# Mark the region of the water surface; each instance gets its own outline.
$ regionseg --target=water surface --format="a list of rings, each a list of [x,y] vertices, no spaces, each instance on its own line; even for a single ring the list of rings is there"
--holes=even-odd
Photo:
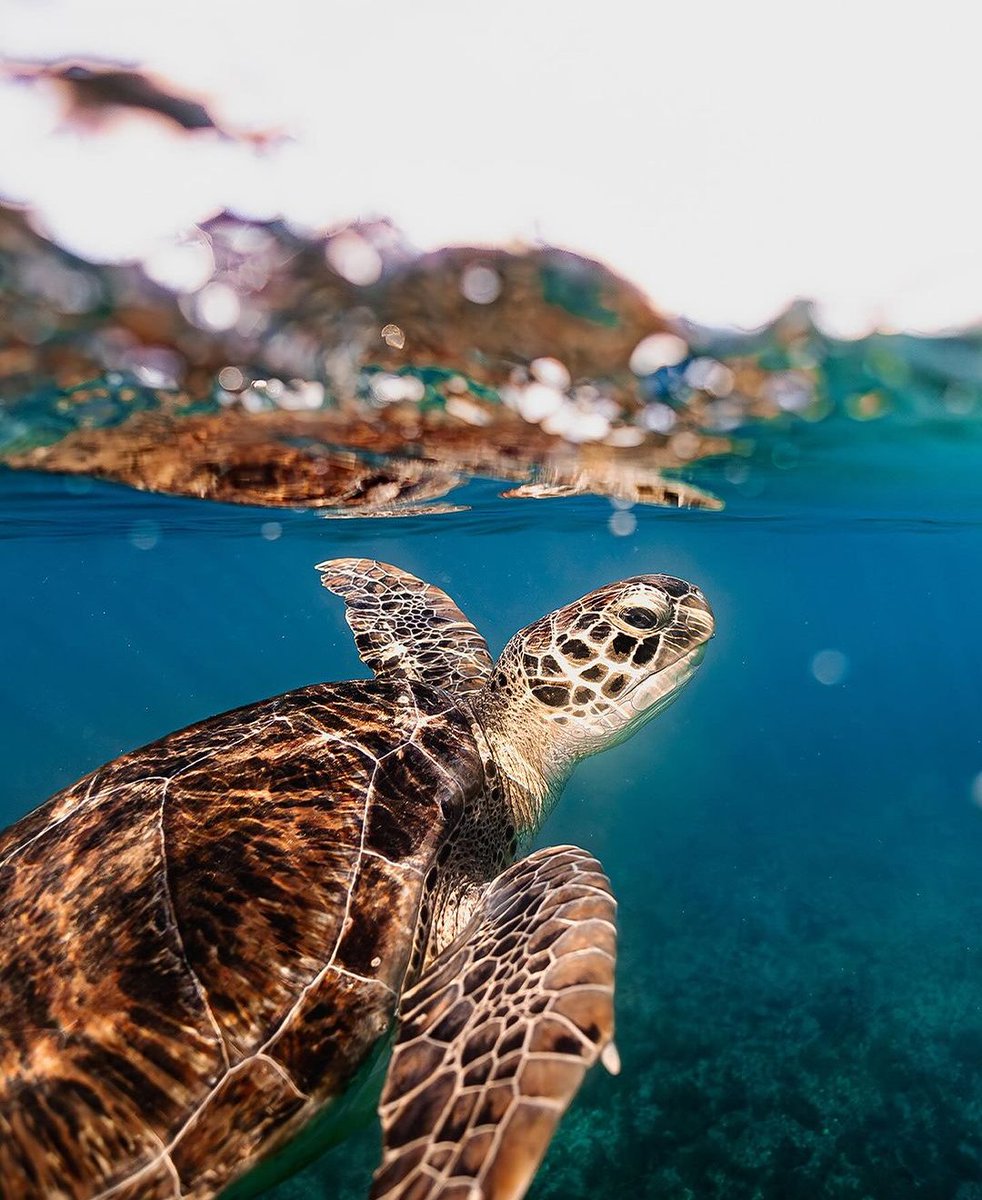
[[[670,572],[696,582],[712,600],[719,630],[700,671],[676,704],[630,742],[581,766],[538,841],[579,843],[603,860],[621,904],[617,1012],[622,1075],[594,1071],[564,1122],[530,1195],[539,1200],[584,1200],[599,1196],[756,1200],[982,1198],[982,642],[978,609],[982,582],[982,430],[973,419],[853,421],[838,417],[816,425],[775,425],[750,455],[706,462],[690,478],[726,500],[724,513],[614,509],[607,500],[499,501],[492,483],[473,483],[454,496],[471,511],[400,520],[326,520],[312,513],[224,507],[59,477],[0,472],[0,577],[4,585],[0,819],[6,823],[110,757],[226,708],[317,680],[364,676],[338,602],[320,587],[312,565],[332,555],[365,555],[395,563],[449,590],[498,651],[520,625],[606,581],[643,572]],[[279,1199],[366,1195],[378,1133],[370,1129],[275,1191]]]

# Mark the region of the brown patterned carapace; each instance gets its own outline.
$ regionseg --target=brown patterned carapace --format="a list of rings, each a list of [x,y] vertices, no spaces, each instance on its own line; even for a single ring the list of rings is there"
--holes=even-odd
[[[545,849],[512,865],[521,838],[535,830],[575,760],[625,736],[676,692],[692,671],[713,628],[708,606],[695,588],[664,576],[644,576],[599,590],[516,634],[494,666],[484,641],[447,595],[396,569],[363,559],[323,563],[324,584],[344,596],[360,652],[377,679],[307,687],[206,720],[114,761],[62,792],[0,836],[0,1192],[6,1200],[208,1200],[283,1145],[346,1087],[395,1017],[398,1032],[381,1105],[385,1151],[372,1194],[390,1200],[520,1198],[587,1067],[600,1056],[613,1064],[614,904],[600,866],[576,848]]]

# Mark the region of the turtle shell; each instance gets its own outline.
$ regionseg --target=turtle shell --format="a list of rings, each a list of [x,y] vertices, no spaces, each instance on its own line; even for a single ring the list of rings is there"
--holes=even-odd
[[[368,681],[309,686],[205,721],[112,762],[63,792],[0,836],[0,1174],[5,1195],[124,1200],[211,1196],[288,1138],[344,1089],[392,1018],[407,969],[430,866],[465,805],[484,787],[481,759],[466,719],[448,695],[415,683]]]

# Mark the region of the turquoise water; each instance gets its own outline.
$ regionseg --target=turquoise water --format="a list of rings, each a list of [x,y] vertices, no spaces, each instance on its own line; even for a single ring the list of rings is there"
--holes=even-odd
[[[540,1200],[604,1197],[874,1200],[982,1198],[982,507],[982,423],[968,419],[851,421],[836,417],[817,425],[774,425],[750,457],[703,464],[690,478],[727,500],[722,514],[634,508],[635,529],[615,536],[607,500],[501,501],[491,483],[473,483],[453,497],[472,511],[425,518],[342,521],[139,494],[114,485],[0,471],[0,578],[4,582],[0,820],[5,824],[104,760],[203,716],[312,681],[364,676],[338,602],[319,587],[313,564],[332,555],[366,555],[395,563],[449,590],[498,650],[520,625],[606,581],[643,572],[668,572],[696,582],[713,602],[719,631],[698,674],[676,704],[630,742],[580,767],[539,841],[580,843],[602,859],[620,902],[618,1033],[622,1075],[594,1071],[564,1123],[530,1195]],[[279,1198],[365,1196],[378,1146],[372,1128],[274,1192]]]

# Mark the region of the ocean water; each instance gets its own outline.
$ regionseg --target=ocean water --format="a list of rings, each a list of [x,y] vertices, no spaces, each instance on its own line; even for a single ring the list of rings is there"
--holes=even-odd
[[[667,1200],[898,1200],[982,1200],[982,422],[943,418],[777,424],[747,457],[704,462],[690,479],[726,499],[724,512],[618,511],[602,498],[501,501],[493,484],[475,482],[454,496],[471,511],[403,520],[326,520],[312,513],[235,508],[137,493],[119,486],[0,470],[0,575],[4,594],[0,709],[0,821],[5,824],[103,761],[204,716],[312,681],[364,676],[338,601],[320,587],[313,564],[333,555],[364,555],[395,563],[447,589],[498,650],[518,627],[602,583],[641,572],[671,572],[697,583],[713,602],[719,630],[698,673],[676,704],[629,742],[580,766],[538,842],[584,845],[604,862],[621,905],[617,1011],[620,1077],[594,1070],[563,1123],[530,1194],[536,1200],[631,1196]],[[282,1199],[366,1196],[379,1138],[371,1126],[270,1194]]]

